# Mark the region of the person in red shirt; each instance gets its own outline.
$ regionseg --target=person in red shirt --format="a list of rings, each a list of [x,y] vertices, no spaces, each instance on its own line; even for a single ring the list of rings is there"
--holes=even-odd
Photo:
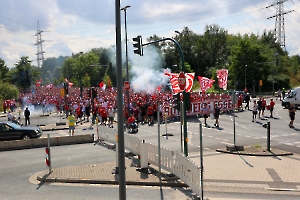
[[[273,112],[275,104],[275,103],[271,97],[270,104],[270,118],[273,118]]]
[[[106,126],[108,113],[107,114],[107,109],[103,107],[102,107],[100,115],[101,115],[102,120],[102,124],[105,126]]]
[[[82,126],[82,115],[81,106],[78,106],[78,108],[76,110],[77,119],[77,123],[79,123],[80,122]]]
[[[136,120],[134,116],[133,117],[133,113],[129,118],[128,116],[127,122],[127,126],[129,129],[131,125],[132,127],[132,125],[135,121]]]
[[[154,118],[153,120],[154,111],[153,104],[151,104],[148,108],[147,110],[148,114],[148,125],[154,124],[153,123]]]
[[[261,103],[262,114],[263,118],[264,116],[264,112],[266,108],[266,101],[263,97],[262,99],[262,105]]]

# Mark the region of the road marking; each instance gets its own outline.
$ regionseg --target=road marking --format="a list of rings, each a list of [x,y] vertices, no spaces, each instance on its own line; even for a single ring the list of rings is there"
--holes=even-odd
[[[294,144],[290,143],[283,143],[283,144],[291,146],[294,146]]]
[[[283,134],[280,136],[284,137],[289,136],[289,134]]]
[[[219,142],[222,144],[228,145],[232,145],[232,143],[224,142]]]

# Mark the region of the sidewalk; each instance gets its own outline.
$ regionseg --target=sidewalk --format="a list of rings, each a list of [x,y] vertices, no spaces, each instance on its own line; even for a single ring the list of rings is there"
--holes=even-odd
[[[216,191],[251,192],[268,193],[272,191],[293,191],[295,195],[300,195],[300,155],[280,156],[245,156],[222,153],[212,151],[205,152],[203,160],[204,169],[203,178],[204,191]],[[51,174],[46,171],[39,172],[35,175],[39,181],[48,182],[73,183],[104,184],[111,184],[118,185],[119,176],[112,173],[116,166],[116,162],[106,162],[102,163],[96,163],[92,165],[83,165],[58,168],[54,168]],[[159,175],[157,166],[149,166],[148,170],[140,173],[138,165],[139,163],[136,156],[130,156],[125,158],[126,174],[126,185],[158,186],[162,185],[172,187],[184,187],[188,186],[175,176],[165,171],[162,172],[162,182],[160,183]],[[190,154],[190,159],[200,166],[200,158],[199,154]]]

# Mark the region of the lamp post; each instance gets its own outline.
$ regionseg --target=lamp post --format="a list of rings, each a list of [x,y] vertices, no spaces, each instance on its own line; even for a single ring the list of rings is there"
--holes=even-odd
[[[185,33],[189,33],[189,31],[185,30],[181,32],[176,30],[174,32],[178,34],[179,36],[180,43],[182,44],[182,35],[187,34]]]
[[[246,91],[246,71],[247,65],[245,65],[245,88],[244,88]]]
[[[124,11],[125,17],[124,15],[125,31],[125,42],[126,64],[126,69],[127,81],[129,81],[128,64],[128,48],[127,31],[127,9],[131,7],[130,6],[126,6],[120,9],[120,10]],[[126,90],[127,102],[127,106],[128,116],[130,111],[129,106],[129,90]]]
[[[25,68],[26,66],[26,64],[31,62],[31,60],[29,60],[25,57],[21,57],[20,60],[20,61],[22,65],[25,64]],[[27,70],[27,74],[29,82],[29,90],[31,86],[32,85],[31,74],[29,71],[30,70]],[[26,72],[26,68],[24,69]]]
[[[82,98],[83,97],[82,93],[83,93],[82,78],[82,72],[80,75],[80,97]],[[80,62],[80,67],[82,71],[82,62],[80,57],[85,53],[81,52],[80,52],[79,56]]]

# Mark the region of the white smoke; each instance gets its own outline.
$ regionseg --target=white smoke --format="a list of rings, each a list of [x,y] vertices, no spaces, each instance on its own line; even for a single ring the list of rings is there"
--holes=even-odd
[[[128,50],[129,64],[131,67],[129,72],[131,76],[131,81],[132,89],[137,92],[144,92],[151,93],[155,92],[158,86],[166,84],[169,78],[165,76],[161,67],[164,61],[158,50],[152,45],[144,46],[144,52],[143,57],[133,53],[133,49],[132,44],[129,43]]]
[[[143,57],[133,53],[134,49],[132,45],[132,42],[128,42],[128,59],[129,73],[131,89],[136,92],[144,92],[151,93],[155,92],[160,85],[165,85],[168,83],[169,77],[165,76],[162,68],[164,61],[161,55],[154,45],[143,46],[144,52]],[[123,76],[126,80],[124,72],[126,73],[126,61],[125,40],[122,43],[122,56]],[[111,46],[109,53],[109,58],[115,68],[116,65],[116,54],[115,47]]]

